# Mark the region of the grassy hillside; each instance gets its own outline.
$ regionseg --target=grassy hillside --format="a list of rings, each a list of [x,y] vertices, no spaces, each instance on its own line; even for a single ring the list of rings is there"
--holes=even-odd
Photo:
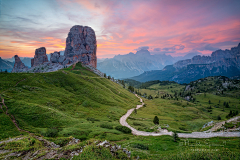
[[[236,115],[233,114],[229,116],[230,112],[235,113],[240,113],[239,87],[240,88],[238,80],[231,80],[225,77],[209,77],[192,82],[187,85],[180,85],[174,82],[161,81],[155,84],[153,83],[159,81],[154,81],[143,83],[142,86],[147,86],[142,89],[136,89],[137,92],[144,97],[146,107],[139,109],[135,115],[134,112],[128,120],[129,124],[140,130],[149,131],[155,131],[158,127],[153,124],[153,120],[154,116],[158,116],[160,125],[163,128],[167,128],[170,130],[180,132],[185,132],[202,131],[203,125],[210,121],[214,121],[216,122],[228,119]],[[154,85],[147,85],[152,84]],[[152,97],[153,99],[149,98]]]
[[[21,138],[8,143],[0,143],[0,149],[7,152],[0,152],[0,159],[5,158],[9,153],[13,155],[7,158],[17,159],[23,159],[25,156],[30,155],[35,158],[50,158],[51,153],[70,159],[72,157],[70,153],[83,150],[79,156],[74,156],[73,159],[128,159],[122,149],[112,154],[109,148],[98,147],[95,142],[107,140],[111,141],[112,145],[116,144],[131,151],[131,159],[163,159],[240,159],[239,148],[239,138],[221,138],[223,137],[204,139],[182,138],[175,142],[171,136],[146,137],[123,133],[114,128],[119,125],[119,118],[126,113],[128,109],[136,107],[140,100],[120,85],[105,78],[100,77],[78,63],[75,67],[70,67],[56,72],[46,73],[0,73],[0,93],[8,108],[8,113],[14,116],[20,128],[36,134],[34,135],[24,132],[18,131],[11,120],[5,113],[7,109],[1,102],[2,109],[0,111],[0,138],[1,140],[16,136]],[[238,82],[233,82],[229,85],[231,80],[225,79],[229,87],[222,87],[219,91],[224,90],[223,94],[216,94],[215,79],[211,77],[203,80],[194,82],[186,89],[186,85],[180,85],[174,82],[161,81],[149,82],[139,85],[140,89],[135,90],[144,97],[143,99],[146,106],[141,108],[132,114],[128,119],[128,123],[136,129],[147,131],[156,131],[158,126],[153,124],[153,119],[156,114],[159,118],[160,126],[171,131],[183,132],[202,131],[202,126],[209,121],[217,121],[219,114],[223,121],[231,110],[239,110],[240,102],[237,97],[240,89],[236,89]],[[60,148],[50,148],[41,138],[56,143]],[[73,137],[80,139],[81,143],[66,145],[73,140]],[[190,97],[189,101],[183,99],[187,96]],[[147,99],[151,95],[154,99]],[[222,107],[225,106],[228,101],[228,107]],[[18,153],[22,154],[18,157]]]
[[[108,124],[113,127],[119,125],[119,118],[129,109],[136,105],[138,100],[134,95],[121,87],[120,85],[109,80],[98,76],[86,68],[82,67],[79,62],[73,70],[71,67],[56,72],[46,73],[10,73],[1,73],[0,80],[1,85],[0,87],[1,97],[5,99],[5,103],[8,108],[8,112],[15,117],[20,128],[35,133],[48,136],[51,133],[58,133],[55,135],[64,137],[73,136],[76,138],[85,139],[100,136],[105,132],[104,136],[118,140],[124,138],[120,131],[113,129],[102,128],[100,124]],[[3,139],[21,134],[13,126],[11,122],[1,110],[0,116],[1,120],[0,139]],[[4,112],[6,109],[4,106],[3,108]]]

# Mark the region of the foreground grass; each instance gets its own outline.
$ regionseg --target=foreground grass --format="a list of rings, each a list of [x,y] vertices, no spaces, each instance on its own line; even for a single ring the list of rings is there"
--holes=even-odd
[[[99,77],[79,64],[74,68],[70,67],[56,72],[36,74],[24,73],[15,73],[13,74],[1,73],[0,80],[1,85],[0,88],[1,95],[9,109],[8,112],[15,117],[20,128],[27,130],[55,143],[62,148],[57,151],[74,151],[86,146],[82,153],[78,156],[73,157],[73,159],[126,159],[126,155],[120,153],[113,156],[108,149],[94,146],[93,142],[97,140],[107,140],[117,144],[131,151],[131,158],[152,159],[240,159],[239,154],[239,146],[240,142],[239,138],[182,139],[175,143],[171,136],[150,137],[135,136],[131,134],[125,134],[115,129],[119,125],[119,118],[126,113],[127,110],[136,106],[140,102],[136,97],[121,86],[107,79]],[[159,117],[160,126],[171,131],[186,132],[199,131],[205,123],[213,120],[217,122],[216,117],[220,115],[223,121],[230,110],[239,109],[239,100],[233,96],[227,97],[207,93],[205,94],[195,94],[196,102],[188,102],[181,98],[155,98],[152,100],[144,99],[146,106],[133,113],[128,120],[129,124],[140,130],[155,131],[158,126],[154,126],[152,121],[155,114]],[[4,114],[7,108],[3,107],[3,111],[0,109],[0,139],[6,139],[10,137],[15,137],[23,134],[24,139],[0,145],[0,149],[10,150],[13,152],[33,151],[40,150],[39,156],[46,154],[48,151],[44,144],[26,133],[18,131],[8,116]],[[139,89],[140,92],[150,94],[154,97],[184,91],[184,86],[176,84],[161,85],[155,84],[146,89]],[[81,140],[80,144],[66,145],[74,137]],[[223,101],[230,101],[230,107],[222,109]],[[210,104],[212,107],[211,112],[207,111]]]
[[[115,140],[120,140],[124,137],[121,132],[114,129],[101,128],[100,125],[104,123],[108,123],[113,126],[113,128],[119,125],[119,118],[129,109],[136,105],[138,100],[133,94],[124,89],[119,85],[105,78],[100,78],[86,68],[82,67],[79,62],[74,69],[69,68],[55,72],[47,73],[10,73],[1,73],[0,80],[1,85],[0,89],[1,95],[5,100],[5,103],[8,107],[8,112],[15,117],[20,128],[35,133],[43,135],[47,135],[49,131],[57,132],[55,136],[66,137],[73,136],[82,140],[99,136],[105,133],[110,133],[115,136]],[[9,128],[14,128],[10,121],[1,111],[0,116],[6,122],[2,122],[1,129],[0,139],[2,139],[22,134],[14,129],[6,129]],[[17,82],[19,82],[17,86],[15,86]]]
[[[118,142],[118,143],[132,151],[132,157],[137,157],[138,155],[142,159],[202,159],[240,159],[239,149],[240,138],[221,138],[199,139],[186,139],[182,138],[176,142],[174,142],[171,136],[169,136],[151,137],[153,136],[147,137],[138,136],[126,141]]]

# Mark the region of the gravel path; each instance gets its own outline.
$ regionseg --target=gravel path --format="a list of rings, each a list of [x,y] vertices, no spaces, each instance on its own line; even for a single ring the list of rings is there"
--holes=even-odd
[[[182,138],[203,138],[220,137],[240,137],[240,132],[212,132],[208,133],[204,132],[193,132],[191,133],[178,133],[178,136]],[[156,133],[154,132],[149,132],[141,131],[137,130],[129,125],[126,121],[127,119],[131,114],[134,110],[135,108],[134,108],[127,110],[127,113],[120,118],[120,124],[123,126],[125,126],[132,130],[132,134],[134,135],[147,136],[156,136],[167,135],[171,135],[174,133],[172,132],[167,132],[169,131]],[[141,107],[145,104],[141,101],[143,100],[135,94],[135,96],[136,96],[140,99],[141,105],[137,105],[136,107],[136,109],[142,108]],[[231,121],[234,119],[236,119],[240,117],[236,117],[229,120],[227,121]]]

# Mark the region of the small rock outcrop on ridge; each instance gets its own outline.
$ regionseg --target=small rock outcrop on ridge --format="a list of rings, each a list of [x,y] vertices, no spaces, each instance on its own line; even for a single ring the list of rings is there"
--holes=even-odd
[[[86,65],[90,65],[94,67],[95,69],[97,66],[97,60],[96,56],[97,44],[96,38],[94,30],[91,27],[85,26],[76,25],[71,28],[67,38],[66,41],[66,46],[64,55],[66,58],[66,59],[63,63],[63,65],[77,62],[79,61]]]
[[[33,59],[31,59],[31,67],[34,67],[44,63],[44,62],[48,62],[48,58],[46,54],[46,48],[44,47],[42,47],[35,50],[35,55]]]
[[[12,68],[12,73],[17,72],[23,72],[28,70],[28,67],[23,64],[25,63],[22,63],[22,62],[18,56],[19,55],[15,55],[14,57],[15,59],[15,63],[13,69]]]

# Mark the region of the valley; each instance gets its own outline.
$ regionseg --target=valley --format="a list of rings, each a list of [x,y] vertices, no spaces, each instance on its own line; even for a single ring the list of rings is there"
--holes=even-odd
[[[98,149],[105,150],[100,152],[99,159],[110,156],[113,159],[122,159],[121,156],[132,159],[139,157],[141,159],[155,159],[160,156],[166,159],[184,159],[184,157],[212,157],[224,152],[220,157],[225,157],[238,156],[239,131],[233,131],[226,132],[226,129],[220,127],[215,130],[210,130],[215,124],[230,119],[229,115],[230,111],[234,112],[239,111],[239,81],[229,79],[225,77],[208,77],[191,83],[187,85],[180,85],[175,82],[163,81],[155,81],[144,83],[131,81],[131,85],[137,85],[134,89],[138,96],[136,96],[127,89],[130,86],[126,80],[124,86],[121,81],[110,79],[98,76],[85,66],[80,63],[74,65],[55,72],[43,73],[0,73],[2,75],[0,79],[1,102],[0,157],[36,158],[37,159],[58,157],[67,159],[73,157],[77,159],[83,156],[90,158],[91,156],[96,157],[96,153]],[[108,150],[105,145],[97,148],[95,144],[99,144],[105,140],[108,140],[110,146],[121,145],[121,148],[116,151],[112,151],[111,146]],[[127,122],[133,128],[132,133],[121,126],[121,117],[129,111],[130,111],[123,121]],[[236,129],[239,128],[239,118],[234,115],[234,121],[224,124]],[[159,116],[159,124],[154,125],[153,120],[154,116]],[[179,139],[174,143],[172,136],[177,131]],[[201,137],[196,133],[211,134],[215,136]],[[194,152],[194,149],[204,149],[208,152]],[[94,152],[90,152],[85,148],[96,148]],[[197,142],[203,144],[201,147],[193,145]],[[212,124],[203,128],[203,126],[214,120]],[[144,133],[149,133],[154,136],[145,136]],[[213,144],[212,146],[205,145],[207,142]],[[228,84],[226,88],[222,84]],[[194,136],[185,137],[190,134]],[[13,147],[18,144],[20,147]],[[136,105],[138,109],[134,111]],[[225,148],[229,149],[226,153]]]

